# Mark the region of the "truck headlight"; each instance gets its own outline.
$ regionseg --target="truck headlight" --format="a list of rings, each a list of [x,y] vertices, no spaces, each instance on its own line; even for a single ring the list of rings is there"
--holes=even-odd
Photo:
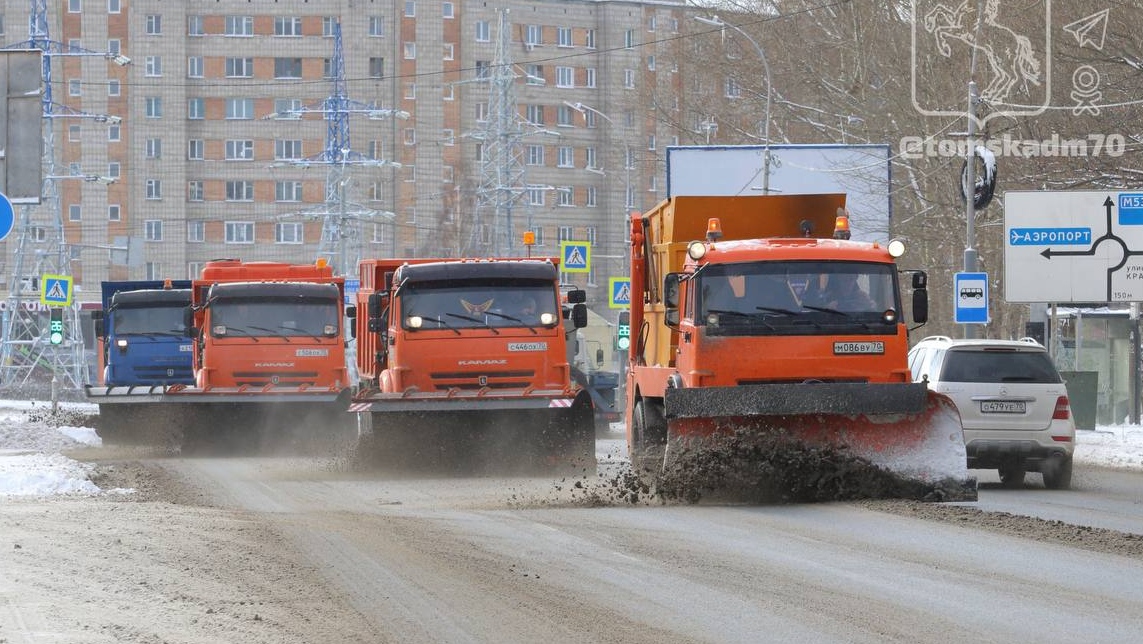
[[[423,318],[420,316],[411,316],[406,319],[406,324],[408,328],[418,329],[423,326]]]
[[[128,346],[128,342],[126,338],[117,338],[115,342],[116,346],[121,350],[125,350]]]

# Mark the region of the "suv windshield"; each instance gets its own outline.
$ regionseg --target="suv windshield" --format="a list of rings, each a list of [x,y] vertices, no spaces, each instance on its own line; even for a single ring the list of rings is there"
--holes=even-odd
[[[954,349],[946,353],[941,380],[947,382],[992,383],[1020,382],[1027,383],[1060,383],[1062,380],[1047,354],[1039,351],[989,350],[966,350]]]
[[[696,274],[694,291],[695,324],[706,325],[708,334],[834,334],[840,326],[852,327],[854,333],[891,333],[893,325],[884,323],[886,310],[900,311],[897,289],[897,277],[894,265],[867,262],[806,261],[767,262],[707,265]]]

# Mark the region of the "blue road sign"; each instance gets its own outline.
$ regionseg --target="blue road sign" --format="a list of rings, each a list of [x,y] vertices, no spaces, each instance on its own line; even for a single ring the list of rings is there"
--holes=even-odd
[[[345,304],[351,304],[354,302],[356,293],[359,291],[360,285],[360,279],[346,279],[344,282],[344,288]]]
[[[955,274],[954,291],[955,322],[959,324],[987,324],[989,320],[989,311],[988,302],[989,298],[987,273],[971,273],[961,272]]]
[[[11,232],[14,226],[14,211],[13,206],[9,198],[0,191],[0,241],[3,241]]]
[[[625,309],[629,307],[631,303],[631,285],[630,278],[626,277],[613,277],[609,279],[609,308]]]
[[[586,273],[590,272],[590,243],[586,241],[565,241],[560,243],[561,256],[562,266],[561,270],[570,273]]]

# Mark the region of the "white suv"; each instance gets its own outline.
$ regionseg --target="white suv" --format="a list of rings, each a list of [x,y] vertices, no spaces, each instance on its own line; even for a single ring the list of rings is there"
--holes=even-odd
[[[960,413],[967,452],[967,466],[971,469],[997,469],[1005,487],[1021,488],[1027,471],[1037,471],[1042,474],[1045,488],[1064,489],[1070,487],[1075,439],[1075,427],[1065,384],[1044,347],[1031,338],[1014,341],[979,339],[953,339],[943,336],[930,336],[918,342],[909,353],[909,365],[914,381],[928,381],[929,389],[950,397]]]

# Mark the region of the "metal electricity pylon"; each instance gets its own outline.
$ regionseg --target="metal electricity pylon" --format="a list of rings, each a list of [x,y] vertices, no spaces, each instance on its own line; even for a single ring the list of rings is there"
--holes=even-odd
[[[497,256],[523,254],[522,240],[516,232],[513,217],[517,204],[526,193],[523,138],[536,134],[559,135],[520,118],[515,90],[516,79],[520,76],[514,69],[510,51],[511,33],[507,9],[501,9],[499,15],[495,56],[484,76],[475,80],[489,85],[488,112],[484,127],[468,136],[483,143],[483,154],[480,165],[480,184],[477,189],[477,205],[471,234],[465,254]]]
[[[316,207],[278,216],[283,219],[321,220],[323,225],[319,255],[327,258],[338,274],[349,277],[356,275],[356,267],[362,256],[360,222],[381,219],[392,221],[395,213],[370,209],[348,200],[349,167],[401,167],[400,163],[368,157],[351,149],[348,117],[353,114],[364,115],[371,119],[408,118],[409,113],[350,100],[347,96],[340,22],[334,26],[334,52],[331,60],[332,93],[317,104],[272,114],[265,118],[301,118],[307,114],[320,114],[328,126],[324,149],[320,154],[300,159],[276,160],[271,167],[309,167],[322,164],[327,167],[324,202]]]
[[[24,204],[12,230],[16,243],[7,299],[0,321],[0,387],[12,387],[28,383],[38,371],[64,378],[63,386],[78,388],[86,382],[84,341],[75,304],[64,309],[64,339],[58,344],[50,343],[46,309],[41,302],[42,277],[46,275],[71,276],[71,249],[65,240],[57,181],[74,179],[109,183],[110,179],[90,174],[78,174],[69,170],[61,174],[55,161],[54,121],[58,119],[92,119],[98,122],[113,123],[120,121],[118,117],[83,112],[64,105],[56,105],[52,99],[52,59],[58,57],[101,57],[120,65],[129,65],[130,59],[119,53],[97,52],[54,41],[49,38],[47,0],[31,0],[29,40],[3,47],[7,49],[39,49],[42,53],[43,92],[42,96],[43,132],[42,164],[44,168],[40,208]]]

